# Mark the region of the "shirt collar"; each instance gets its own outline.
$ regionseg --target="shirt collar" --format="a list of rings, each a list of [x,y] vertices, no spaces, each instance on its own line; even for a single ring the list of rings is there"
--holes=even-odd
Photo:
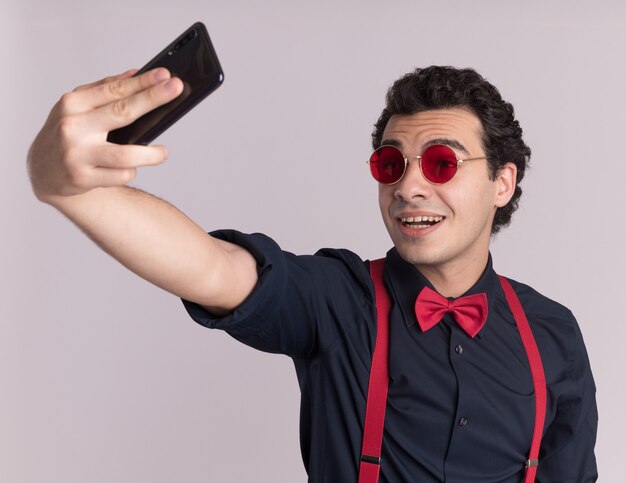
[[[416,298],[425,286],[435,290],[433,286],[423,274],[414,266],[404,261],[394,247],[387,252],[385,267],[385,279],[401,312],[407,326],[411,326],[417,323],[414,307]],[[485,292],[488,302],[488,314],[491,314],[494,301],[497,283],[497,275],[493,269],[491,253],[489,253],[487,264],[479,280],[466,292],[462,296]],[[486,323],[476,337],[481,336],[488,324]],[[487,321],[489,322],[489,315]]]

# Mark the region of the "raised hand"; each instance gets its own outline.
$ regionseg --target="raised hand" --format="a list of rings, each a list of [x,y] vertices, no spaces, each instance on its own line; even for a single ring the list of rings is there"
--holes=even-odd
[[[172,78],[166,69],[158,68],[135,77],[135,70],[78,87],[62,97],[52,109],[47,120],[32,145],[28,157],[28,167],[34,194],[42,201],[54,204],[55,198],[81,194],[97,187],[124,186],[134,178],[138,167],[162,164],[169,154],[164,146],[119,145],[106,142],[109,131],[129,124],[147,112],[174,99],[182,92],[183,84],[180,79]]]

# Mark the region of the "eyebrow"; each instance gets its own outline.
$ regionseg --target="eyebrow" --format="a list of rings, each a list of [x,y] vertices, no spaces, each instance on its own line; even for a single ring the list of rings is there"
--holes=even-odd
[[[401,149],[403,144],[398,141],[393,139],[383,139],[381,142],[380,146],[385,146],[383,145],[392,146]]]
[[[451,147],[456,149],[469,156],[470,154],[466,148],[458,141],[453,139],[445,138],[438,138],[432,140],[425,144],[424,149],[426,149],[434,145],[443,145]],[[381,146],[385,145],[389,145],[401,149],[402,147],[402,143],[394,139],[385,139],[381,142]]]

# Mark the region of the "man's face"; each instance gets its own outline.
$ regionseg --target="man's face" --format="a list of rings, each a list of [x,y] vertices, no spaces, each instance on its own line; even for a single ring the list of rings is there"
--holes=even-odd
[[[462,163],[454,177],[445,184],[432,184],[423,177],[417,159],[410,159],[405,175],[399,182],[393,185],[379,184],[379,204],[386,227],[399,253],[404,260],[422,269],[460,273],[466,265],[485,264],[487,260],[491,228],[496,208],[505,205],[513,194],[515,175],[515,165],[510,165],[493,180],[489,179],[487,159],[474,160]],[[393,115],[389,121],[382,136],[382,144],[394,144],[407,156],[421,155],[427,147],[433,144],[443,144],[452,148],[458,159],[463,159],[485,156],[481,140],[482,128],[480,121],[471,111],[460,108],[424,111],[413,115]]]

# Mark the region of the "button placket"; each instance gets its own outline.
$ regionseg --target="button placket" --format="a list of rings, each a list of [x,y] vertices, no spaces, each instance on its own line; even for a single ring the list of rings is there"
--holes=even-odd
[[[456,454],[460,451],[469,440],[468,439],[471,435],[471,426],[469,422],[472,411],[467,402],[467,372],[469,368],[466,363],[467,349],[471,344],[466,333],[452,319],[448,351],[448,355],[451,368],[456,376],[457,384],[457,397],[455,411],[451,415],[454,419],[451,420],[452,428],[448,445],[448,455]],[[444,473],[447,471],[448,457],[444,461]]]
[[[457,376],[458,386],[459,390],[457,404],[457,408],[456,423],[459,430],[466,428],[469,422],[468,416],[463,414],[466,409],[464,402],[464,394],[461,376],[461,374],[465,372],[463,360],[465,355],[465,348],[463,342],[463,334],[453,329],[450,340],[450,351],[451,357],[450,361]]]

